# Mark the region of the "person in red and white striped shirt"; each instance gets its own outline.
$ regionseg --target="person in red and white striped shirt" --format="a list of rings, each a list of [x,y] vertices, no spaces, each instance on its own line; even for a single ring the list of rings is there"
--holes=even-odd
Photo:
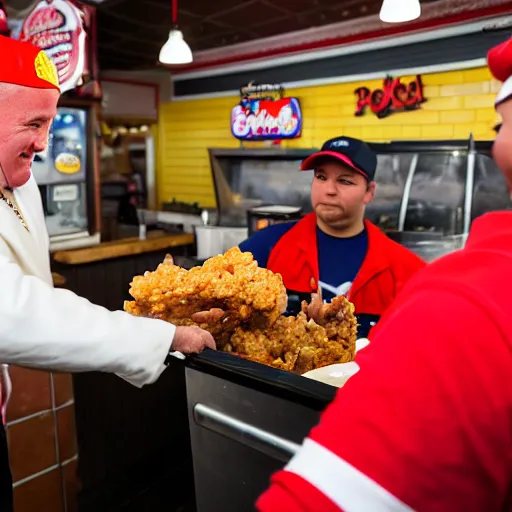
[[[410,512],[512,512],[512,299],[512,211],[487,213],[474,222],[465,248],[438,260],[417,274],[405,288],[374,334],[371,346],[358,356],[360,370],[339,392],[299,451],[284,469],[273,476],[270,487],[258,500],[256,507],[259,512]],[[494,157],[512,189],[512,39],[488,52],[488,63],[493,76],[504,83],[496,100],[496,109],[503,121],[493,149]]]

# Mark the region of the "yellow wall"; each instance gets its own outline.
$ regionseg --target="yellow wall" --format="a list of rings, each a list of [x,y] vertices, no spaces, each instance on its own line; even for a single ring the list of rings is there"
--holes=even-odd
[[[363,117],[354,117],[356,100],[353,90],[363,85],[373,89],[382,87],[382,80],[292,89],[286,90],[287,96],[295,96],[300,99],[303,112],[303,133],[301,138],[283,142],[281,147],[318,147],[329,138],[340,135],[345,135],[376,142],[393,140],[466,139],[471,131],[476,139],[490,140],[494,138],[493,128],[496,120],[493,104],[499,84],[492,80],[487,68],[466,70],[422,75],[426,100],[420,110],[393,114],[381,120],[368,110]],[[216,206],[207,149],[212,147],[237,148],[241,144],[231,135],[229,123],[231,110],[240,99],[233,97],[167,103],[161,105],[158,140],[157,191],[159,203],[174,197],[179,201],[198,202],[205,207]],[[261,143],[253,143],[245,147],[261,146]],[[403,77],[403,83],[414,77]]]

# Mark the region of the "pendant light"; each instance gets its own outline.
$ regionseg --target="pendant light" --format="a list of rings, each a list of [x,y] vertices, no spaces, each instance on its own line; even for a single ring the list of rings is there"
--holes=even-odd
[[[173,29],[170,31],[168,39],[160,50],[159,61],[164,64],[186,64],[193,61],[192,51],[184,39],[182,32],[177,28],[178,5],[178,0],[172,0],[172,11]]]
[[[382,6],[380,12],[380,17],[381,21],[389,23],[397,23],[411,21],[418,18],[421,14],[421,8],[419,0],[383,0]]]

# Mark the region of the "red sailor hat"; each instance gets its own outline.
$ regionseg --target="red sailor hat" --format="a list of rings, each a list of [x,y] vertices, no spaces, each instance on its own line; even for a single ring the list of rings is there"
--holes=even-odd
[[[60,91],[58,77],[56,67],[44,51],[30,43],[20,41],[4,36],[0,36],[0,52],[2,64],[0,67],[0,82],[14,84],[28,87],[44,89],[56,89]]]
[[[512,38],[496,46],[489,51],[487,56],[487,60],[490,71],[494,78],[504,83],[497,95],[495,102],[495,106],[509,99],[512,95]]]

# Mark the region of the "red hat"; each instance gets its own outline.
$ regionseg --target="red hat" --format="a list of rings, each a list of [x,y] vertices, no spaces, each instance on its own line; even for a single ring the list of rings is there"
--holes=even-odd
[[[512,94],[512,39],[509,40],[496,46],[489,51],[487,57],[488,66],[493,77],[503,83],[495,101],[495,105],[498,105],[508,99]]]
[[[0,82],[9,83],[29,87],[45,89],[56,89],[60,91],[57,71],[53,63],[43,50],[29,43],[20,41],[4,36],[0,36],[0,52],[2,65],[0,67]]]

